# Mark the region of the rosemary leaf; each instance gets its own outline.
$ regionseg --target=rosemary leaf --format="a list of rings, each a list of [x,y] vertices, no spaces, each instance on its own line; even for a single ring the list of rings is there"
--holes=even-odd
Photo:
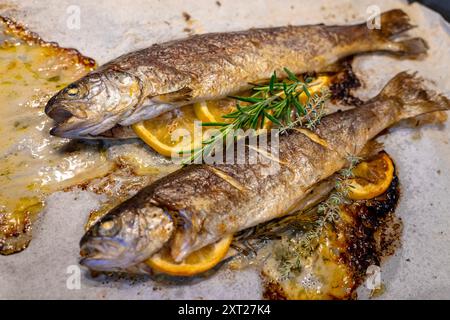
[[[276,73],[275,71],[271,77],[269,85],[269,93],[272,94],[273,94],[274,88],[274,84],[277,79],[276,77]]]
[[[225,126],[229,125],[229,123],[221,122],[202,122],[201,125],[204,126]]]
[[[252,97],[236,96],[230,96],[228,97],[239,101],[240,101],[252,103],[257,103],[263,101],[263,99],[259,98]]]
[[[264,112],[265,118],[266,116],[269,120],[278,125],[282,125],[280,121],[276,118],[270,114],[265,111]]]
[[[295,74],[287,68],[284,68],[284,70],[288,76],[288,80],[289,79],[293,81],[298,82],[299,80]]]

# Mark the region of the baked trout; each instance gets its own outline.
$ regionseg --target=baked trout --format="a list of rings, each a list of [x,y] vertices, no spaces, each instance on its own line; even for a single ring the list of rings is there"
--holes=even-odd
[[[422,39],[416,38],[393,41],[394,37],[412,27],[406,14],[400,10],[393,10],[381,14],[381,29],[369,29],[365,23],[348,26],[293,26],[251,30],[239,32],[205,34],[160,44],[121,56],[66,87],[49,100],[45,110],[46,114],[55,120],[56,125],[50,132],[54,135],[69,138],[127,137],[129,131],[121,129],[142,120],[150,119],[175,108],[200,101],[218,99],[248,89],[249,84],[270,78],[275,70],[279,77],[285,76],[284,67],[298,74],[310,72],[323,72],[337,69],[339,60],[348,56],[368,52],[383,51],[406,57],[416,57],[426,52],[428,46]]]
[[[404,72],[393,78],[377,96],[360,107],[326,116],[312,131],[294,130],[287,135],[280,136],[278,158],[269,157],[269,161],[252,164],[201,164],[187,166],[146,187],[133,197],[113,209],[88,231],[81,240],[82,264],[96,270],[118,270],[138,264],[165,246],[169,247],[173,258],[180,262],[189,254],[228,235],[261,223],[287,214],[297,209],[315,186],[346,166],[350,155],[358,155],[367,143],[385,129],[402,120],[430,112],[450,109],[448,98],[426,88],[422,79]],[[279,165],[279,169],[268,176],[267,169],[274,161]]]

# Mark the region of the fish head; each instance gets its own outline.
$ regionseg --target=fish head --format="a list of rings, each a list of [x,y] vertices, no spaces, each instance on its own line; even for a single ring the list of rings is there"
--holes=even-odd
[[[92,270],[103,271],[122,271],[147,259],[153,254],[162,248],[170,239],[174,230],[174,225],[170,215],[159,207],[149,206],[135,210],[134,204],[126,204],[127,209],[120,209],[124,206],[120,206],[108,214],[88,230],[81,240],[80,245],[81,264]]]
[[[114,127],[123,119],[127,117],[127,114],[132,113],[141,100],[142,94],[142,88],[141,83],[137,77],[131,74],[118,70],[109,70],[103,71],[99,70],[91,73],[64,88],[49,100],[45,108],[45,113],[55,121],[55,126],[51,129],[50,133],[56,136],[68,138],[92,138]]]

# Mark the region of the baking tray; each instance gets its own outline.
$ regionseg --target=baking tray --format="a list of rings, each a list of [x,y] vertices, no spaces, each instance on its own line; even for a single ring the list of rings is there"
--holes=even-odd
[[[433,80],[441,92],[449,94],[450,82],[448,71],[450,44],[450,27],[438,14],[416,3],[410,5],[405,1],[267,1],[249,0],[245,1],[213,0],[179,1],[174,0],[156,1],[57,0],[46,1],[0,1],[0,14],[13,17],[41,35],[44,39],[57,42],[64,47],[73,47],[94,58],[101,64],[121,54],[156,43],[182,37],[194,33],[240,30],[252,27],[266,27],[291,24],[346,24],[357,20],[364,21],[369,6],[378,5],[382,11],[398,7],[407,12],[418,27],[410,32],[426,39],[430,46],[429,55],[422,61],[399,60],[383,55],[370,55],[356,58],[353,64],[357,74],[364,81],[357,93],[362,98],[372,97],[396,73],[403,70],[417,70],[422,75]],[[78,268],[78,242],[83,233],[83,226],[90,211],[99,207],[101,197],[84,191],[54,193],[48,200],[47,206],[34,230],[34,239],[27,250],[11,256],[0,256],[0,298],[97,299],[260,299],[262,295],[258,273],[252,269],[234,272],[223,269],[210,278],[190,284],[175,285],[156,283],[149,279],[116,281],[90,278],[86,271]],[[429,126],[419,129],[396,129],[382,139],[396,163],[401,183],[401,197],[397,211],[404,224],[401,248],[382,265],[381,278],[386,291],[376,299],[429,299],[450,297],[450,178],[450,127]],[[75,4],[80,10],[80,29],[70,29],[67,24],[67,18]],[[360,299],[368,298],[368,290],[364,285],[358,290]],[[187,12],[192,18],[188,23],[182,13]],[[79,271],[79,282],[72,281]]]

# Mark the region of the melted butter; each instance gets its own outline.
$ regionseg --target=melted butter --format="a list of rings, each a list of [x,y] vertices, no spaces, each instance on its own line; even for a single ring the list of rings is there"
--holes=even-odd
[[[105,156],[98,152],[98,146],[94,145],[85,147],[48,135],[52,122],[44,113],[45,104],[54,93],[93,69],[94,65],[91,61],[82,57],[76,52],[45,43],[19,27],[5,20],[0,20],[3,42],[0,47],[0,135],[2,139],[0,146],[0,250],[4,255],[21,249],[27,245],[30,237],[19,238],[29,230],[38,213],[42,208],[45,195],[85,179],[104,174],[109,170]]]
[[[346,241],[345,234],[335,231],[340,229],[325,228],[321,231],[319,239],[314,240],[314,251],[301,259],[301,270],[288,277],[284,277],[280,265],[280,259],[277,254],[281,249],[281,240],[270,240],[261,247],[256,249],[256,255],[244,256],[246,255],[238,255],[229,263],[229,267],[233,270],[237,270],[249,267],[253,267],[261,271],[266,289],[271,286],[272,296],[273,299],[273,291],[278,292],[278,297],[291,300],[312,300],[335,299],[350,299],[354,290],[357,285],[354,274],[350,267],[342,260],[341,255],[346,249]],[[343,219],[341,224],[354,223],[347,216],[345,223]],[[346,214],[342,210],[341,215]]]
[[[107,194],[105,206],[127,197],[157,176],[162,172],[170,172],[176,168],[165,166],[161,171],[157,165],[168,165],[156,159],[154,154],[148,155],[142,147],[130,146],[120,143],[116,146],[102,146],[97,142],[83,143],[50,136],[49,131],[53,123],[44,113],[45,104],[55,93],[95,68],[95,61],[82,56],[75,50],[62,48],[45,42],[21,26],[0,16],[0,135],[2,139],[0,146],[0,254],[10,254],[25,249],[31,239],[31,227],[44,205],[46,197],[53,192],[80,186],[94,192]]]

